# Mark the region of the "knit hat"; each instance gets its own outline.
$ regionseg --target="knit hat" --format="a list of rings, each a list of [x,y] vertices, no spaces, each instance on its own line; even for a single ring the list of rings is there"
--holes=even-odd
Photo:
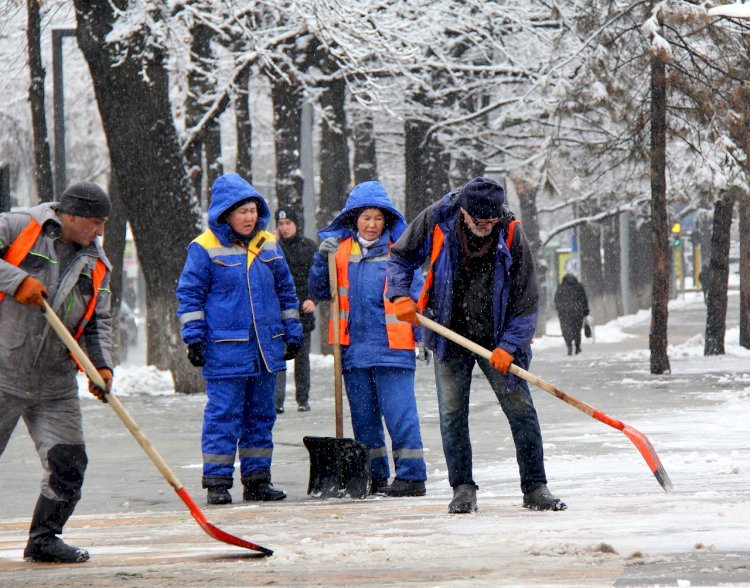
[[[276,222],[278,225],[279,220],[287,219],[292,221],[295,225],[299,225],[297,211],[290,207],[282,207],[277,209],[274,216]]]
[[[471,216],[478,219],[492,219],[501,217],[504,201],[504,190],[502,186],[493,180],[483,177],[477,177],[469,182],[461,189],[458,200],[461,207]]]
[[[105,192],[95,183],[84,181],[70,185],[63,193],[55,210],[76,216],[94,218],[102,218],[109,217],[111,212],[111,201]]]

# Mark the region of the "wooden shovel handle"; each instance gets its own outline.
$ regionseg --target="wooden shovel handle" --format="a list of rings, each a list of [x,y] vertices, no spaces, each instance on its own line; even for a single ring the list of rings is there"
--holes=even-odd
[[[331,317],[333,328],[334,379],[335,413],[336,438],[343,438],[343,410],[342,387],[342,364],[340,338],[340,313],[338,291],[336,261],[336,252],[328,252],[328,260],[329,280],[331,299]]]
[[[509,370],[513,374],[535,385],[594,418],[598,418],[596,409],[590,405],[566,393],[550,383],[512,363]],[[474,353],[488,360],[492,355],[491,351],[464,337],[442,325],[420,314],[416,314],[420,324]],[[611,423],[606,423],[622,430],[622,426],[618,426]],[[622,425],[618,420],[617,424]]]
[[[120,419],[147,454],[162,475],[178,494],[183,485],[145,435],[114,393],[108,391],[105,398]],[[51,307],[44,301],[44,314],[51,327],[58,335],[71,353],[83,367],[89,379],[102,389],[106,391],[106,385],[99,372]]]

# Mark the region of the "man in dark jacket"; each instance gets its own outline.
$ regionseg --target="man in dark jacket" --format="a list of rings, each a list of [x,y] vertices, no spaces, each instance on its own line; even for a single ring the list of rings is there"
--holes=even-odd
[[[77,382],[77,367],[62,341],[50,328],[40,310],[46,299],[68,328],[85,346],[87,354],[109,388],[112,380],[110,295],[109,288],[110,265],[99,242],[111,209],[110,199],[97,184],[83,182],[70,186],[62,195],[59,202],[45,203],[20,211],[0,214],[0,370],[0,456],[4,450],[19,419],[23,419],[34,442],[43,467],[41,490],[32,519],[24,558],[28,561],[74,563],[87,561],[90,557],[86,550],[66,544],[58,537],[81,497],[81,488],[87,463]],[[89,381],[89,391],[101,399],[104,393]]]
[[[310,364],[309,359],[311,339],[311,333],[315,327],[315,317],[316,303],[309,294],[308,285],[308,276],[313,263],[313,257],[317,247],[315,243],[299,233],[297,212],[292,207],[284,207],[277,210],[275,214],[276,225],[279,237],[279,243],[285,256],[294,281],[297,297],[300,302],[299,311],[304,337],[300,348],[294,359],[294,373],[298,411],[304,412],[310,410],[309,400],[310,382]],[[286,387],[286,372],[282,371],[277,373],[276,388],[276,413],[283,413]]]
[[[442,439],[453,495],[449,508],[450,513],[469,513],[477,510],[476,489],[472,471],[472,454],[468,423],[470,391],[473,367],[477,363],[490,383],[510,424],[520,471],[523,507],[540,510],[563,510],[567,506],[548,490],[543,460],[542,438],[538,419],[527,383],[508,373],[511,362],[527,370],[531,360],[531,340],[536,324],[538,296],[533,254],[520,227],[504,204],[504,190],[498,183],[481,176],[422,211],[393,246],[387,270],[389,289],[385,295],[397,305],[396,315],[401,320],[415,323],[418,308],[439,323],[493,351],[489,361],[430,331],[424,331],[426,347],[433,349]],[[413,275],[426,260],[430,260],[430,269],[418,305],[413,302],[408,289]]]
[[[573,274],[568,273],[563,277],[562,281],[555,294],[554,302],[561,326],[561,331],[567,347],[568,355],[572,355],[574,344],[576,354],[581,353],[581,332],[585,318],[589,313],[588,301],[584,287]]]

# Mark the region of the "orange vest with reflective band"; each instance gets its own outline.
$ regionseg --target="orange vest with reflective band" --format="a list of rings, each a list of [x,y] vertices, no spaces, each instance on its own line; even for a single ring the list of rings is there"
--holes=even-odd
[[[417,303],[417,307],[420,314],[423,314],[428,304],[434,277],[433,273],[435,264],[443,248],[445,237],[444,233],[438,224],[436,224],[433,231],[433,236],[432,247],[429,266],[421,293]],[[513,242],[515,227],[521,222],[513,218],[508,225],[506,244],[509,251]]]
[[[32,218],[27,225],[9,247],[2,259],[17,268],[31,250],[42,231],[42,227]],[[80,338],[84,330],[83,324],[92,317],[95,310],[99,288],[105,277],[107,270],[106,265],[98,258],[92,274],[93,293],[85,312],[74,335],[75,340]],[[76,363],[80,371],[84,371],[83,366],[71,354],[71,358]],[[4,298],[6,293],[0,291],[0,303]]]
[[[9,247],[4,256],[3,260],[13,266],[18,267],[25,257],[31,250],[43,228],[32,218],[27,225]],[[0,302],[5,298],[6,292],[0,292]]]
[[[350,259],[353,254],[357,256],[354,262],[359,262],[361,258],[361,249],[359,243],[350,237],[341,242],[336,253],[336,262],[339,302],[339,319],[340,323],[339,336],[341,345],[348,345],[350,341],[348,326],[348,321],[350,309],[349,294],[349,283],[348,272]],[[384,297],[385,320],[389,349],[414,350],[415,342],[412,327],[409,323],[399,321],[396,317],[394,304],[385,298],[385,291],[387,291],[387,280],[384,286]],[[333,343],[333,316],[329,322],[329,344]]]

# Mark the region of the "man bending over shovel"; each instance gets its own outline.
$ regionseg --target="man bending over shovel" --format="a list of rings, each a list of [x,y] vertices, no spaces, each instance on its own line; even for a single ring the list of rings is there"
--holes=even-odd
[[[524,507],[539,510],[563,510],[567,506],[548,490],[543,460],[542,439],[538,419],[527,383],[507,373],[512,362],[527,370],[531,359],[530,342],[536,326],[538,293],[533,254],[520,227],[504,204],[504,190],[498,183],[480,176],[422,211],[392,247],[387,272],[389,288],[385,296],[395,304],[397,318],[417,324],[417,310],[440,324],[493,351],[489,362],[429,330],[424,333],[425,343],[434,353],[441,433],[453,496],[448,511],[452,513],[469,513],[477,510],[476,486],[472,471],[472,453],[468,424],[470,388],[473,366],[478,363],[493,389],[510,424],[519,465]],[[408,295],[413,274],[428,259],[430,267],[418,304]]]
[[[19,419],[23,418],[43,465],[42,489],[33,514],[24,558],[28,561],[63,563],[80,563],[90,559],[86,550],[66,544],[58,537],[81,497],[81,488],[87,463],[75,365],[61,339],[51,331],[42,313],[45,298],[61,317],[65,325],[85,346],[89,356],[109,388],[112,380],[110,299],[109,284],[110,265],[99,242],[111,209],[110,199],[98,185],[88,182],[71,185],[62,195],[59,202],[45,203],[21,211],[0,214],[0,380],[0,456],[4,450]],[[88,390],[101,399],[104,393],[90,382]]]

